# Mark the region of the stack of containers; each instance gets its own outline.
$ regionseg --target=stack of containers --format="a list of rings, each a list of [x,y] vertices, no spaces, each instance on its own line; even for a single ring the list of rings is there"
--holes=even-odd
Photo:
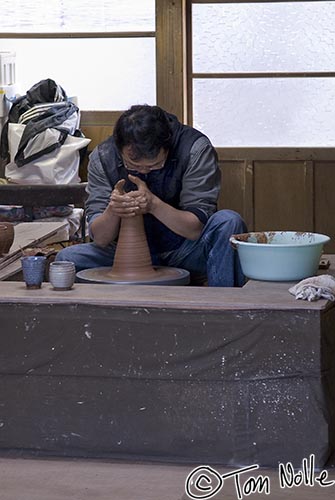
[[[6,120],[11,104],[10,100],[15,97],[16,92],[15,89],[15,52],[0,52],[0,135],[3,126]]]

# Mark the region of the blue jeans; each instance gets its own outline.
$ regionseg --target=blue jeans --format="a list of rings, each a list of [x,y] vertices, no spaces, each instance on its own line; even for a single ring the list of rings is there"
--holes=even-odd
[[[231,210],[220,210],[210,217],[198,239],[194,241],[186,240],[178,249],[158,255],[152,255],[153,264],[180,268],[188,270],[192,277],[207,276],[208,286],[224,287],[244,286],[245,278],[242,272],[237,252],[230,244],[229,237],[234,234],[247,232],[246,226],[240,215]],[[116,245],[112,244],[107,247],[99,247],[94,242],[70,246],[60,251],[57,255],[56,260],[65,260],[74,261],[77,271],[97,267],[112,266],[115,253]]]

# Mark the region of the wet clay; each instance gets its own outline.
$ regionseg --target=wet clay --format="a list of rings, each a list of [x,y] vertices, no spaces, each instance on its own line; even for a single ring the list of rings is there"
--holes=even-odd
[[[160,266],[155,267],[153,266],[144,226],[143,215],[136,216],[122,219],[120,229],[118,241],[112,268],[95,268],[82,271],[77,276],[93,282],[141,284],[183,285],[189,283],[189,272],[185,270],[177,268]]]
[[[106,273],[106,277],[110,279],[149,279],[156,276],[157,272],[153,267],[144,227],[143,215],[137,215],[133,217],[122,219],[117,246],[113,266],[110,272]]]
[[[255,238],[256,241],[252,241],[253,243],[266,244],[271,242],[273,238],[275,233],[274,232],[270,232],[266,234],[265,232],[255,232],[251,233],[244,233],[236,235],[234,235],[234,238],[239,241],[244,242],[250,242],[249,239],[251,237]]]
[[[276,231],[269,231],[267,232],[259,232],[245,233],[234,235],[233,236],[237,241],[262,244],[270,244],[273,240],[276,234]],[[295,232],[295,236],[298,238],[307,235],[313,235],[313,233],[305,232]],[[285,234],[285,231],[282,231],[281,234]]]

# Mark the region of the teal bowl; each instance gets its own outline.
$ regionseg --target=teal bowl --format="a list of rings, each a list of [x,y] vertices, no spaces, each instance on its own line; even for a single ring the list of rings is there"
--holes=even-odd
[[[251,279],[269,281],[297,281],[317,274],[320,258],[323,252],[324,244],[331,240],[329,236],[322,234],[307,232],[285,231],[269,231],[265,232],[252,232],[230,236],[230,241],[233,247],[237,250],[243,272],[245,276]]]

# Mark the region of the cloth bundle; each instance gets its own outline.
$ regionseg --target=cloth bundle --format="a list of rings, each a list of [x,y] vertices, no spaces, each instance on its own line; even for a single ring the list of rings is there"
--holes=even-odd
[[[73,205],[58,206],[32,207],[32,213],[27,213],[26,209],[22,206],[12,205],[0,205],[0,222],[22,222],[47,218],[52,217],[67,217],[72,214],[73,210]]]
[[[295,295],[295,299],[301,299],[311,301],[315,301],[321,298],[333,301],[335,301],[335,278],[330,275],[321,275],[304,279],[289,289],[290,294]]]
[[[13,183],[22,184],[67,184],[80,182],[79,171],[80,161],[91,139],[85,138],[79,127],[80,123],[80,110],[67,96],[63,88],[53,80],[45,79],[36,84],[24,95],[16,98],[12,103],[7,120],[1,132],[0,155],[6,161],[5,174],[6,179]]]

